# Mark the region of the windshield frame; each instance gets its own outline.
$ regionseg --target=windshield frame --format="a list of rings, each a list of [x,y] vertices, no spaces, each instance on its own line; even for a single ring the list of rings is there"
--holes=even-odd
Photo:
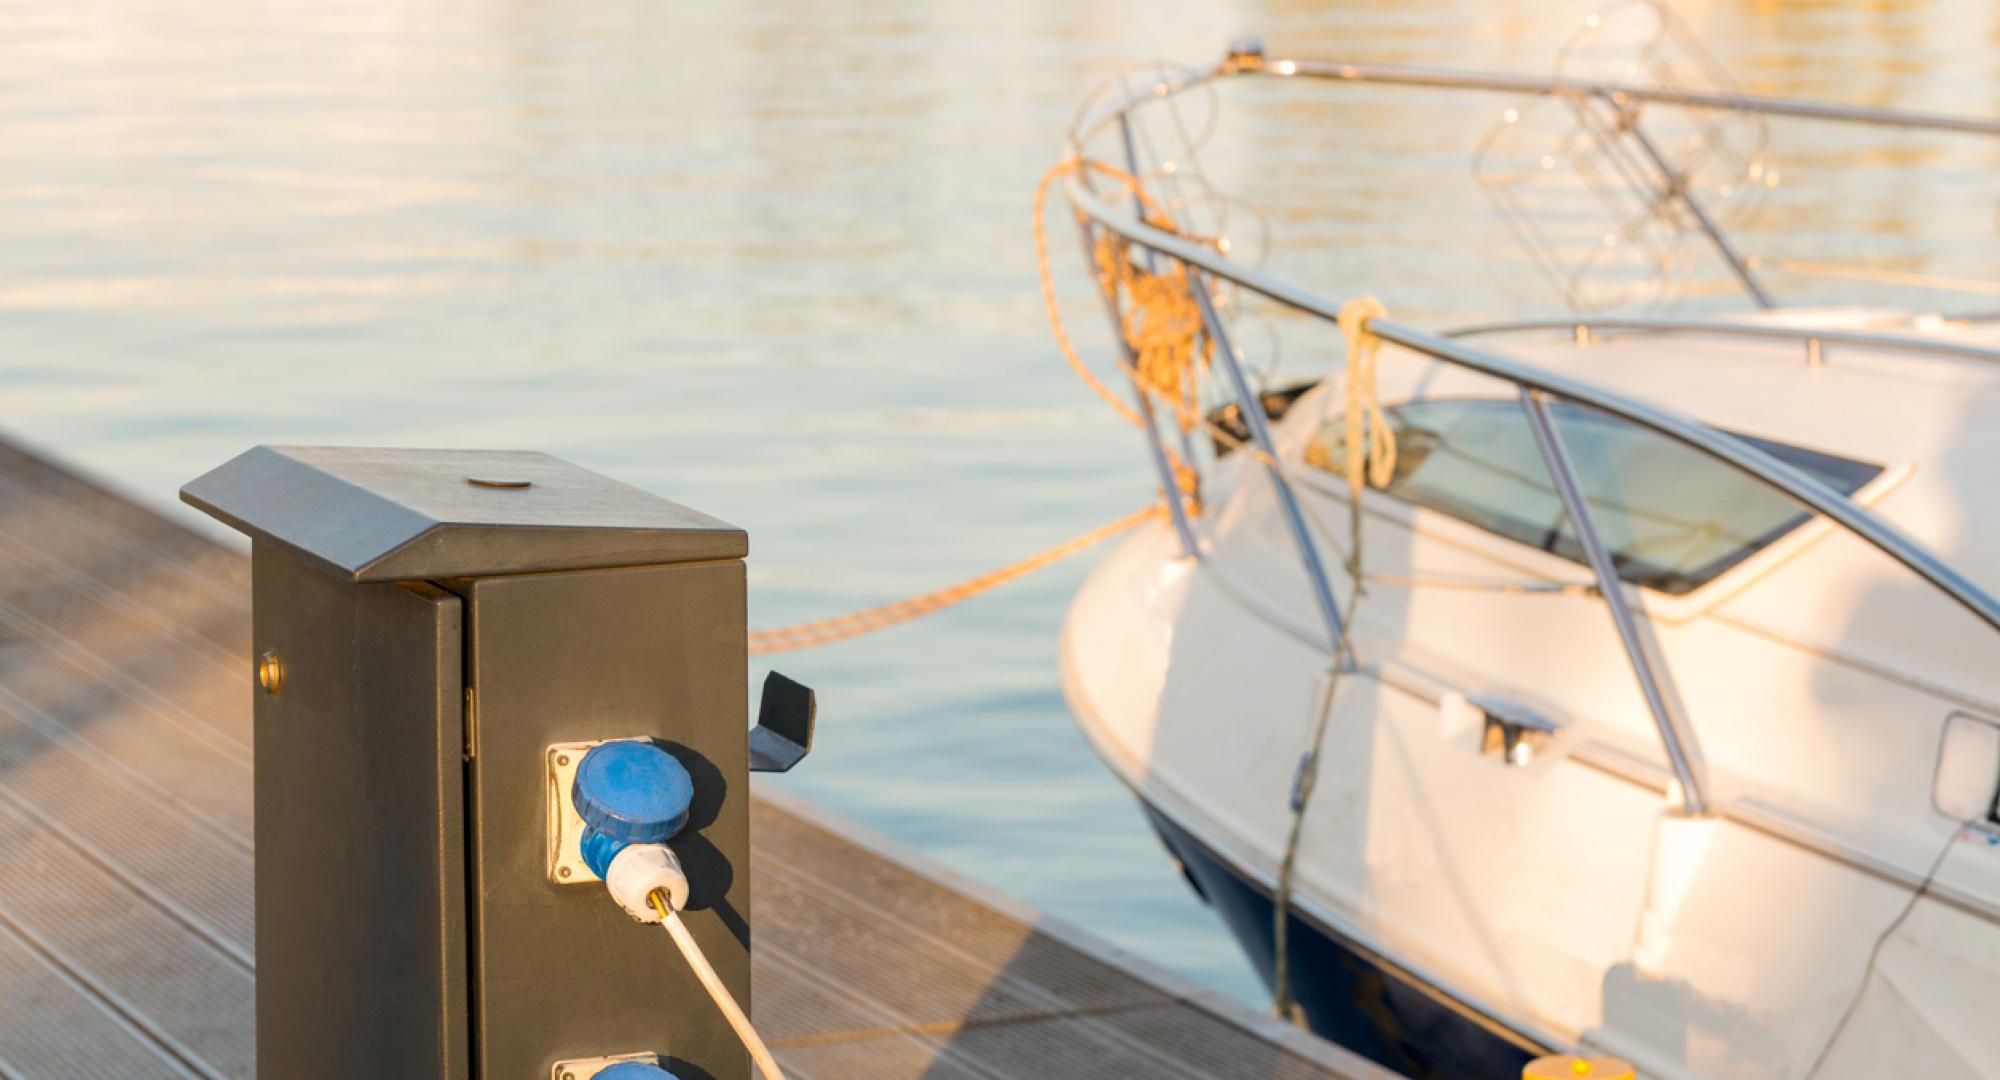
[[[1363,493],[1363,514],[1378,520],[1396,523],[1423,537],[1475,554],[1520,572],[1527,581],[1592,586],[1591,568],[1583,562],[1388,491],[1370,486]],[[1772,539],[1685,592],[1674,593],[1620,576],[1627,594],[1643,596],[1648,616],[1668,625],[1682,624],[1735,596],[1840,528],[1825,516],[1800,507],[1802,517]],[[1914,471],[1911,463],[1866,461],[1763,435],[1713,428],[1760,453],[1771,453],[1766,444],[1879,470],[1846,497],[1856,505],[1872,509]],[[1307,460],[1307,454],[1328,427],[1342,420],[1334,411],[1300,410],[1296,415],[1304,428],[1289,449],[1309,493],[1343,502],[1348,498],[1342,475]],[[1518,414],[1519,404],[1507,394],[1456,393],[1420,394],[1381,405],[1386,415],[1408,406],[1448,401],[1485,401]],[[1636,433],[1651,434],[1644,426],[1628,424]],[[1623,423],[1616,415],[1601,413],[1606,419]]]

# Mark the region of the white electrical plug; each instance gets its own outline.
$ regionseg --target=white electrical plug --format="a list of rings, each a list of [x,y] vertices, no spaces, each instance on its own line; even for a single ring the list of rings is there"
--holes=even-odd
[[[671,911],[681,911],[688,899],[689,883],[676,856],[666,846],[657,844],[631,844],[616,854],[607,868],[605,880],[608,891],[624,910],[636,920],[645,923],[662,922],[660,914],[648,901],[655,890],[665,893]]]

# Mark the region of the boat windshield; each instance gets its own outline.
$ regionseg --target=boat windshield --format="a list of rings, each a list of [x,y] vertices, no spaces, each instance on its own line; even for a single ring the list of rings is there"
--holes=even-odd
[[[1774,490],[1697,451],[1586,406],[1552,402],[1551,414],[1570,453],[1586,498],[1622,580],[1672,595],[1684,595],[1702,586],[1806,522],[1811,515]],[[1519,401],[1512,399],[1466,399],[1412,401],[1384,409],[1397,438],[1397,466],[1384,491],[1394,497],[1583,565],[1586,559],[1546,470]],[[1849,497],[1883,471],[1882,467],[1731,431],[1730,436],[1787,463]],[[1320,431],[1305,455],[1309,464],[1337,472],[1343,459],[1344,421],[1337,418]]]

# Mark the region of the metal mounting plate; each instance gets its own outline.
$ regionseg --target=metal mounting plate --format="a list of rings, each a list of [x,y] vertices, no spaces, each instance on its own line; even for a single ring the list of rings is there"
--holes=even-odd
[[[601,881],[582,859],[580,845],[584,825],[569,796],[578,766],[585,753],[605,740],[550,744],[545,752],[548,834],[547,878],[559,886]]]
[[[550,1080],[590,1080],[600,1072],[616,1064],[635,1061],[658,1066],[661,1058],[655,1053],[649,1051],[583,1059],[575,1059],[556,1062],[551,1069]]]

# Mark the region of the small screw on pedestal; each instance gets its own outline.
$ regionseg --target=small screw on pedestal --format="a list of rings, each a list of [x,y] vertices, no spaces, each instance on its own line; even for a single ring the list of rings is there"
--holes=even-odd
[[[267,694],[278,695],[284,680],[284,668],[282,660],[274,650],[266,650],[259,658],[256,669],[257,682]]]

